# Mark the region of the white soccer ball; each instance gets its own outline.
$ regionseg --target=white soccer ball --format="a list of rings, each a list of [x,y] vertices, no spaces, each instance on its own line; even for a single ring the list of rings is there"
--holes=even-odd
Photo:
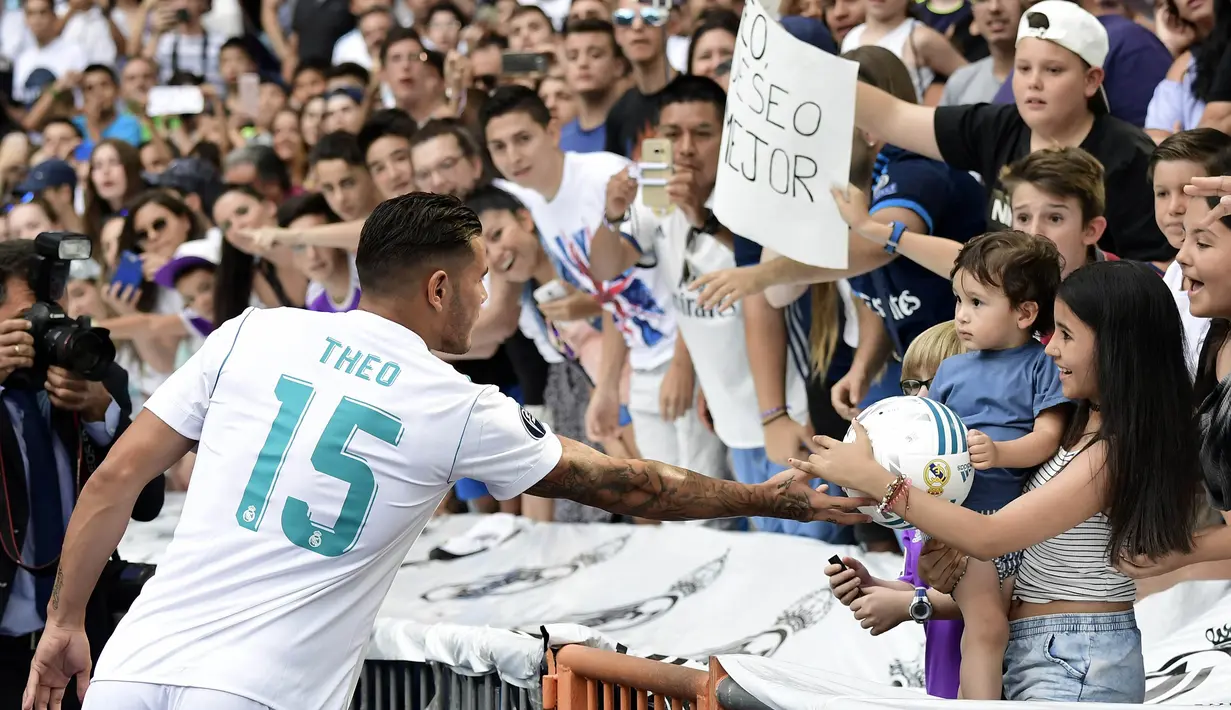
[[[967,428],[956,414],[943,404],[923,397],[911,396],[896,396],[879,401],[862,412],[856,419],[867,430],[877,462],[895,475],[901,473],[907,475],[916,490],[911,495],[925,494],[944,498],[955,504],[962,504],[969,493],[974,477],[967,444]],[[858,509],[880,525],[895,529],[912,527],[909,523],[892,513],[880,514],[874,505]],[[884,494],[884,490],[868,493],[843,488],[849,496],[871,498],[880,501]],[[845,442],[855,441],[853,426],[844,437]]]

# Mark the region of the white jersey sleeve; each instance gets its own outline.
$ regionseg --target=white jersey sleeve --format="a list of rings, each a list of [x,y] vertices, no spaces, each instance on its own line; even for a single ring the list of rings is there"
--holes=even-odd
[[[194,441],[200,438],[210,400],[223,366],[233,348],[245,321],[256,308],[248,308],[240,315],[226,322],[212,333],[196,353],[182,366],[175,371],[145,402],[145,408],[181,435]]]
[[[461,437],[450,480],[466,477],[484,482],[493,496],[499,500],[508,500],[524,492],[548,474],[558,463],[562,454],[562,444],[549,428],[495,387],[488,387],[483,390],[476,399]]]

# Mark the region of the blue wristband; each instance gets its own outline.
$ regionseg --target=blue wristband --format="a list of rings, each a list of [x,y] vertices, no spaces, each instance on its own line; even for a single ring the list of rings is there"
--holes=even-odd
[[[884,247],[885,251],[889,254],[896,254],[901,236],[906,230],[906,224],[894,221],[890,223],[892,230],[891,234]]]

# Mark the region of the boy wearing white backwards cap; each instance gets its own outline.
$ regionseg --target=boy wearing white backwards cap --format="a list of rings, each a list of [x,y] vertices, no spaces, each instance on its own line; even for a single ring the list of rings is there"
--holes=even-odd
[[[987,218],[989,231],[1015,228],[1014,211],[1006,190],[998,182],[1003,167],[1033,151],[1056,146],[1081,147],[1105,165],[1108,227],[1098,247],[1129,259],[1166,263],[1176,254],[1157,227],[1152,214],[1153,198],[1146,174],[1153,143],[1143,131],[1108,114],[1102,67],[1108,52],[1108,35],[1099,20],[1076,4],[1065,0],[1044,0],[1025,10],[1019,24],[1013,80],[1015,104],[931,107],[908,104],[862,82],[857,85],[856,127],[882,137],[887,143],[978,173],[989,190]]]

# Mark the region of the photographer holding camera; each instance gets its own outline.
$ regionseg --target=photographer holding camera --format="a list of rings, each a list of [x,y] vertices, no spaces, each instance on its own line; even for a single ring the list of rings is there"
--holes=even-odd
[[[71,259],[89,258],[89,241],[80,235],[42,233],[35,239],[0,243],[0,543],[0,708],[19,707],[29,665],[43,627],[66,525],[79,491],[129,422],[130,408],[125,370],[114,364],[114,352],[107,331],[67,318],[56,302],[62,298]],[[113,628],[114,601],[109,594],[122,581],[124,564],[113,557],[113,584],[101,586],[91,601],[86,623],[91,639],[100,649]],[[132,514],[135,520],[152,520],[162,508],[164,483],[156,478],[142,493]],[[63,706],[77,707],[75,693]]]

